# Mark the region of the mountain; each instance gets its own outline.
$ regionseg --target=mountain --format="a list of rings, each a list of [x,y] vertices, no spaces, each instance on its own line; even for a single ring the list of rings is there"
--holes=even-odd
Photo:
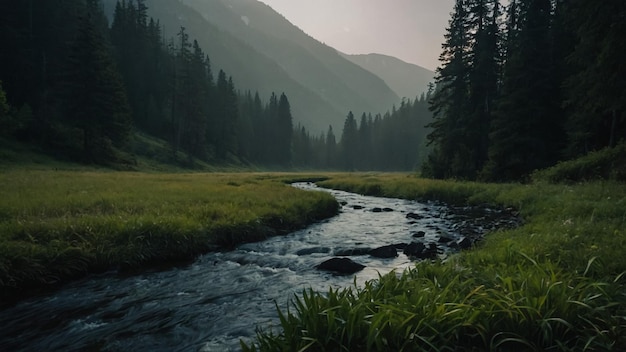
[[[435,72],[414,64],[408,63],[394,57],[379,54],[349,55],[341,53],[343,57],[382,78],[387,84],[398,96],[412,99],[427,91],[429,82],[434,82]]]
[[[326,131],[331,123],[336,131],[341,131],[347,111],[362,112],[385,112],[400,101],[399,97],[381,78],[344,58],[336,50],[321,43],[306,34],[268,6],[256,0],[146,0],[149,16],[159,20],[163,28],[165,38],[175,38],[182,25],[192,40],[196,39],[210,59],[213,71],[223,69],[228,75],[232,75],[237,89],[256,91],[265,99],[272,92],[285,92],[289,98],[295,123],[300,123],[315,134]],[[109,13],[117,0],[104,0]]]

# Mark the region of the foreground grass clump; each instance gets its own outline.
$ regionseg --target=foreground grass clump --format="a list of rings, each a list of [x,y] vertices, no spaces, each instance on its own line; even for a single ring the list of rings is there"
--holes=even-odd
[[[626,246],[626,185],[612,182],[599,182],[577,185],[559,185],[540,183],[528,185],[487,184],[426,180],[405,175],[335,175],[321,185],[369,194],[427,200],[442,200],[460,205],[485,203],[517,208],[526,222],[522,227],[490,234],[475,250],[461,253],[444,263],[422,263],[401,275],[389,274],[362,287],[324,293],[305,292],[294,301],[295,311],[281,312],[281,332],[260,331],[255,346],[243,346],[244,350],[285,351],[297,350],[432,351],[474,351],[478,350],[511,351],[589,351],[626,349],[626,262],[622,260]]]
[[[89,272],[120,268],[133,269],[148,263],[189,259],[208,250],[261,239],[302,227],[316,220],[334,215],[338,209],[336,201],[327,193],[301,191],[285,184],[290,175],[248,174],[150,174],[140,173],[53,171],[7,171],[0,174],[0,286],[3,294],[17,294],[22,289],[44,285],[82,276]]]

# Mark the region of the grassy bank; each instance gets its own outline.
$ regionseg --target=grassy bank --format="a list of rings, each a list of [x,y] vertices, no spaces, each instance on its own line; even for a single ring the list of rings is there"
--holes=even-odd
[[[162,174],[86,171],[35,171],[4,170],[0,175],[0,291],[3,297],[14,297],[27,289],[47,286],[91,273],[112,269],[136,269],[150,264],[189,259],[204,252],[291,231],[336,213],[337,207],[336,201],[326,193],[301,191],[288,186],[284,182],[294,177],[307,177],[282,174]]]
[[[362,288],[322,293],[306,292],[296,298],[290,312],[281,312],[282,330],[260,332],[255,346],[243,346],[245,350],[254,348],[267,351],[324,350],[412,351],[417,350],[440,351],[512,350],[541,351],[626,350],[626,263],[623,259],[626,243],[626,184],[602,181],[571,185],[550,184],[539,179],[531,185],[507,184],[489,184],[426,180],[409,175],[389,174],[371,175],[335,175],[320,185],[366,194],[426,200],[440,200],[455,204],[493,204],[517,209],[526,222],[520,228],[489,234],[479,247],[455,256],[445,263],[421,263],[399,277],[393,274],[386,275]]]

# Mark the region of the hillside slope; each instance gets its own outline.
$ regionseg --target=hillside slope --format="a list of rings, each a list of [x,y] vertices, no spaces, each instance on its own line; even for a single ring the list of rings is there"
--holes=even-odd
[[[363,112],[385,112],[401,100],[381,78],[344,58],[335,50],[310,37],[266,5],[255,0],[185,0],[181,1],[163,0],[146,0],[149,16],[159,20],[166,40],[175,39],[182,25],[192,39],[196,39],[210,59],[214,73],[222,68],[228,75],[232,75],[237,89],[256,91],[265,99],[273,92],[285,92],[290,101],[295,124],[300,123],[315,134],[326,131],[331,124],[336,131],[340,131],[348,111]],[[110,15],[117,0],[104,0],[107,11]]]
[[[397,58],[385,55],[372,53],[374,54],[353,55],[341,54],[345,58],[382,78],[386,83],[398,96],[412,99],[424,92],[428,91],[428,83],[434,81],[435,72],[414,64],[408,63]]]

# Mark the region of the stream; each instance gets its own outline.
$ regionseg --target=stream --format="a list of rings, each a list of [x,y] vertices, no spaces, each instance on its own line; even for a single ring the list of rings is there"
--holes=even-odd
[[[402,247],[412,242],[436,245],[436,257],[443,258],[462,247],[463,239],[474,241],[492,228],[513,225],[517,222],[508,211],[491,209],[487,207],[455,209],[438,203],[422,203],[406,200],[365,196],[336,190],[324,190],[310,183],[298,183],[293,186],[307,190],[331,192],[342,205],[340,215],[284,236],[274,237],[261,242],[240,245],[232,251],[208,253],[197,258],[193,263],[134,275],[113,272],[96,275],[64,285],[61,289],[47,295],[27,299],[0,311],[0,351],[238,351],[240,338],[249,343],[254,339],[256,328],[280,330],[275,306],[285,309],[293,296],[309,288],[323,292],[330,287],[340,288],[358,285],[394,270],[399,273],[413,264],[415,259],[403,254]],[[329,258],[350,254],[349,258],[367,267],[353,275],[343,275],[319,270],[315,267]],[[391,245],[398,247],[398,257],[378,258],[368,254],[369,249]]]

